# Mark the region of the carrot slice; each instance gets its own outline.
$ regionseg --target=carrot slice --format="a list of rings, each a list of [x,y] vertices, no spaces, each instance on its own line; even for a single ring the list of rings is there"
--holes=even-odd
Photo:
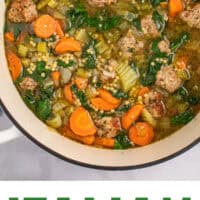
[[[102,89],[99,89],[99,95],[101,98],[109,103],[114,104],[120,104],[121,102],[121,100],[114,97],[113,97],[111,93],[106,90]]]
[[[53,71],[52,73],[51,71],[51,76],[53,80],[55,85],[58,86],[59,84],[60,77],[61,75],[59,71]]]
[[[91,145],[93,144],[95,140],[95,136],[91,135],[93,136],[90,136],[82,137],[75,134],[67,127],[62,130],[60,131],[64,134],[63,135],[72,139],[78,141],[87,145]]]
[[[58,28],[58,24],[54,18],[49,15],[43,15],[41,16],[35,21],[34,26],[34,31],[37,37],[38,36],[39,38],[43,38],[45,39],[50,37],[55,33],[57,28]]]
[[[71,82],[70,84],[65,85],[64,90],[64,95],[67,101],[72,104],[74,103],[74,99],[73,94],[71,90],[71,84],[72,86]]]
[[[183,5],[182,0],[169,0],[169,15],[170,17],[174,17],[183,11]]]
[[[147,145],[151,143],[154,137],[154,132],[152,126],[145,122],[138,122],[135,126],[131,127],[129,131],[129,139],[135,144],[140,145],[138,146],[143,146]]]
[[[108,102],[101,98],[97,97],[96,98],[92,98],[91,101],[92,105],[96,108],[100,110],[109,111],[113,109],[115,109],[120,105],[118,104],[112,104]]]
[[[140,104],[136,105],[135,105],[126,112],[122,117],[122,127],[125,129],[129,129],[132,123],[136,121],[139,117],[144,107],[144,105]]]
[[[56,44],[55,51],[58,54],[62,54],[68,52],[77,52],[81,51],[81,47],[80,43],[73,38],[70,37],[66,38],[67,37],[63,38]]]
[[[72,114],[69,121],[70,121],[70,127],[71,129],[75,134],[83,137],[84,136],[90,136],[95,134],[96,132],[96,128],[88,112],[85,108],[81,107],[80,107],[76,109]]]
[[[100,138],[101,137],[96,137],[94,143],[95,145],[100,146],[106,147],[109,148],[114,148],[115,140],[112,138],[108,138],[104,137]]]
[[[64,33],[60,24],[57,20],[56,23],[56,33],[59,37],[60,35],[60,38],[64,37]]]
[[[22,64],[20,59],[16,54],[9,50],[7,50],[6,53],[8,64],[8,66],[12,76],[12,78],[14,81],[18,79],[17,78],[20,76],[22,69]]]
[[[4,35],[6,40],[10,42],[14,42],[15,41],[14,34],[11,32],[6,32],[5,35]]]
[[[88,84],[88,79],[80,77],[77,76],[75,79],[76,87],[77,85],[78,89],[86,89],[86,88]]]
[[[146,94],[150,92],[148,91],[150,91],[148,87],[142,87],[139,92],[138,95],[138,96],[142,96],[142,97]]]

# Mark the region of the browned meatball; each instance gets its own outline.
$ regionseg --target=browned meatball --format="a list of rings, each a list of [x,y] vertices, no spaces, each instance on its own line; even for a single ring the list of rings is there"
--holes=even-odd
[[[31,78],[30,77],[27,77],[23,78],[22,82],[20,84],[21,89],[25,90],[29,90],[32,91],[37,87],[37,83]]]
[[[165,66],[163,67],[162,67],[160,71],[157,74],[156,78],[156,82],[155,84],[160,87],[168,91],[169,93],[173,93],[181,86],[182,82],[182,81],[178,76],[175,70],[172,66]]]
[[[8,19],[13,22],[17,23],[24,22],[26,23],[34,21],[37,17],[38,15],[37,11],[36,6],[33,2],[32,0],[14,0],[11,5],[9,10],[8,11]]]
[[[129,30],[126,35],[119,40],[118,44],[119,48],[123,51],[121,52],[129,52],[131,50],[135,51],[139,51],[139,50],[143,49],[144,45],[142,41],[138,41],[135,37],[132,31],[130,30]]]
[[[196,6],[191,9],[184,11],[181,13],[180,18],[185,22],[191,27],[192,27],[200,29],[200,4],[197,4]]]
[[[116,0],[88,0],[88,2],[91,6],[98,7],[102,7],[106,5],[110,5],[111,3],[115,3],[118,1]]]
[[[159,92],[152,90],[150,92],[144,95],[143,100],[143,101],[145,105],[147,110],[151,113],[154,118],[159,118],[163,117],[166,112],[165,104],[163,102],[162,94]]]
[[[159,36],[159,33],[155,24],[152,18],[152,15],[148,15],[142,19],[141,22],[142,30],[144,34],[149,35],[153,37],[155,37]]]
[[[111,138],[116,136],[118,132],[121,128],[121,123],[119,118],[117,117],[103,117],[103,118],[96,120],[95,123],[98,128],[98,132],[97,133],[99,137],[106,137]]]

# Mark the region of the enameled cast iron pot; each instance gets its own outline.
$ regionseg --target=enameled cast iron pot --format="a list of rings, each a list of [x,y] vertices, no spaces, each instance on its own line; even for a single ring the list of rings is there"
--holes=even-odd
[[[143,167],[161,162],[173,157],[186,150],[195,144],[200,141],[200,114],[190,123],[174,134],[165,139],[142,148],[137,148],[126,150],[115,150],[99,149],[83,145],[63,137],[60,135],[52,131],[43,123],[29,110],[20,97],[11,79],[7,65],[4,50],[4,44],[3,33],[5,14],[5,6],[3,2],[1,2],[0,9],[0,97],[1,105],[17,127],[32,140],[40,146],[57,156],[68,161],[71,161],[83,165],[97,168],[114,169],[125,169]]]

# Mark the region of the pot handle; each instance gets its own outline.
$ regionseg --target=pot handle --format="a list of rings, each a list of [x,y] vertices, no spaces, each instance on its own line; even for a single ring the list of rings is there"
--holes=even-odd
[[[22,135],[18,129],[16,127],[12,125],[11,124],[5,116],[5,115],[2,111],[0,107],[0,144],[2,144],[8,142],[17,138],[21,136]],[[5,126],[5,124],[9,124],[9,126]],[[1,130],[2,129],[4,130]]]

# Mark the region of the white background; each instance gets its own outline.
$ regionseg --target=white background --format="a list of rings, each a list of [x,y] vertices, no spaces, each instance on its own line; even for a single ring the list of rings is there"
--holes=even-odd
[[[191,197],[191,200],[199,200],[199,182],[14,182],[10,183],[8,182],[0,183],[1,193],[1,200],[8,200],[8,197],[19,197],[19,200],[23,200],[23,197],[46,197],[50,200],[55,200],[59,197],[70,197],[70,200],[83,200],[87,197],[93,197],[97,200],[111,200],[111,197],[121,197],[121,200],[135,200],[135,197],[148,197],[148,200],[161,200],[165,197],[171,197],[171,200],[182,200],[182,197]]]

